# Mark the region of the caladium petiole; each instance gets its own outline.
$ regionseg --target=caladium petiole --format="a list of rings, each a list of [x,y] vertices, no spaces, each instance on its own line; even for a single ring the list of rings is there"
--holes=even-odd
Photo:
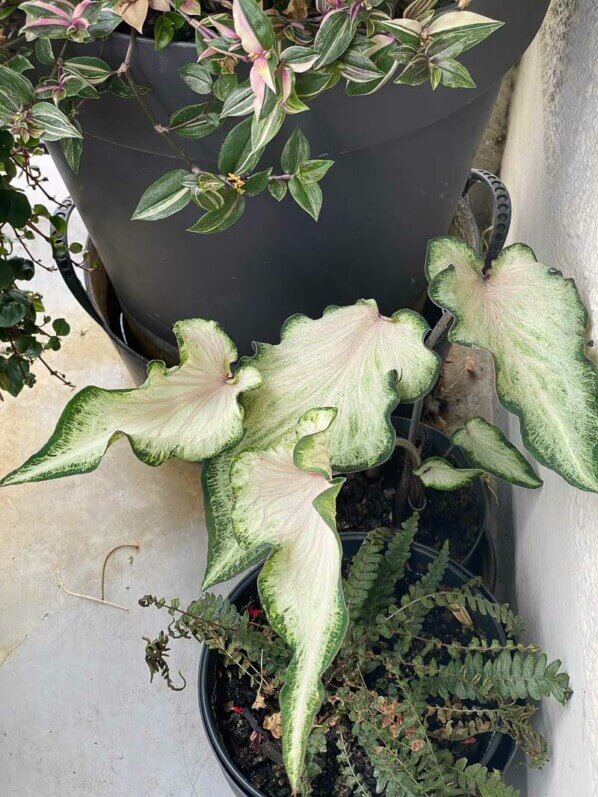
[[[271,546],[272,550],[258,578],[260,598],[271,626],[293,649],[293,657],[284,677],[285,684],[280,694],[284,765],[293,790],[298,788],[303,768],[307,739],[324,697],[321,677],[336,655],[346,631],[348,616],[342,591],[340,571],[342,551],[335,524],[335,500],[345,479],[332,477],[327,441],[328,431],[336,415],[334,407],[309,410],[300,420],[291,438],[276,447],[260,451],[245,451],[233,460],[231,471],[234,531],[241,547],[252,549]]]
[[[98,466],[107,448],[121,436],[126,436],[138,458],[150,465],[159,465],[171,456],[198,462],[212,457],[239,441],[243,433],[243,412],[238,400],[241,393],[260,386],[261,378],[254,366],[246,363],[233,374],[230,369],[237,356],[234,346],[214,321],[193,320],[180,322],[174,327],[180,350],[181,365],[168,369],[160,362],[149,363],[147,381],[140,388],[127,390],[109,390],[93,387],[84,388],[67,405],[48,443],[19,468],[6,476],[1,483],[6,485],[53,478],[92,471]]]

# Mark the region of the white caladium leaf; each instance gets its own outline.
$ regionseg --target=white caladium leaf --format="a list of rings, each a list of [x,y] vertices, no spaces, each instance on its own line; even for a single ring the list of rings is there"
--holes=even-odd
[[[465,468],[455,468],[452,464],[442,457],[431,457],[423,462],[413,473],[420,478],[424,486],[438,490],[447,491],[451,491],[468,485],[484,474],[484,470]]]
[[[493,354],[496,373],[496,387],[501,403],[519,417],[524,444],[539,462],[561,474],[570,483],[584,490],[598,491],[598,371],[585,354],[587,314],[572,280],[563,278],[561,272],[537,262],[531,248],[517,243],[505,249],[486,272],[482,261],[469,246],[455,239],[441,238],[429,244],[426,268],[431,298],[456,317],[448,339],[465,346],[486,348]]]
[[[294,439],[297,420],[314,405],[338,408],[338,418],[330,432],[330,457],[336,472],[361,470],[385,461],[394,450],[395,434],[389,418],[398,401],[411,402],[426,394],[437,379],[439,364],[437,355],[425,347],[423,340],[428,328],[426,322],[412,310],[400,310],[390,317],[382,316],[374,300],[362,300],[351,306],[330,308],[317,321],[297,314],[283,326],[281,343],[275,345],[259,345],[256,356],[249,360],[261,372],[264,382],[262,388],[244,399],[246,435],[234,453],[249,449],[263,449]],[[202,476],[209,538],[208,566],[204,583],[205,588],[231,577],[253,558],[235,544],[230,518],[232,496],[229,481],[230,456],[224,455],[204,465]]]
[[[243,433],[243,411],[238,402],[239,395],[260,385],[261,379],[257,370],[249,364],[242,365],[233,376],[229,367],[237,358],[236,348],[214,321],[196,320],[177,322],[174,329],[179,343],[181,365],[169,369],[161,362],[150,362],[147,381],[140,388],[127,390],[109,390],[93,387],[84,388],[67,404],[48,443],[23,465],[2,480],[5,485],[53,478],[92,471],[98,466],[107,448],[121,436],[126,436],[139,459],[150,465],[159,465],[171,456],[197,462],[212,457],[238,442]]]
[[[469,460],[475,466],[517,485],[529,488],[539,488],[543,483],[536,475],[531,466],[515,446],[511,444],[500,429],[479,417],[474,417],[466,421],[463,427],[456,430],[451,437],[451,443],[461,447]]]
[[[307,740],[314,720],[324,698],[321,676],[334,659],[346,632],[348,617],[342,590],[340,573],[342,550],[335,523],[335,501],[344,479],[332,479],[326,440],[329,426],[337,413],[333,408],[311,410],[299,421],[294,440],[265,451],[247,451],[236,457],[231,468],[234,530],[240,544],[250,549],[270,545],[272,551],[258,578],[260,598],[271,625],[293,650],[293,656],[284,678],[285,684],[280,694],[283,752],[286,770],[293,790],[297,790],[303,768]]]

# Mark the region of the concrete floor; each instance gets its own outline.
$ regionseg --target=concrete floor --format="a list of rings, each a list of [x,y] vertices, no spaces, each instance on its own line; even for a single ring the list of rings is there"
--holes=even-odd
[[[190,599],[198,594],[206,547],[198,467],[172,460],[156,470],[141,464],[123,439],[110,449],[96,473],[50,482],[5,488],[0,491],[0,793],[5,796],[92,797],[147,797],[159,794],[168,797],[229,797],[230,792],[207,745],[199,717],[195,681],[199,649],[195,645],[182,643],[173,651],[174,673],[180,667],[189,680],[188,690],[174,694],[158,681],[150,685],[141,636],[157,634],[167,616],[138,606],[137,599],[147,592]],[[66,316],[73,329],[61,352],[52,355],[51,363],[80,388],[91,378],[104,388],[129,386],[129,376],[107,337],[77,305],[57,273],[41,272],[35,282],[52,317]],[[0,404],[1,469],[4,474],[22,462],[47,439],[71,391],[40,368],[36,387]],[[106,598],[130,608],[127,612],[66,595],[58,586],[58,569],[69,590],[99,596],[101,565],[108,551],[120,544],[137,544],[140,550],[119,550],[109,559],[106,577]],[[66,193],[48,157],[43,164],[52,192],[61,199]],[[84,240],[83,228],[78,224],[70,240]]]

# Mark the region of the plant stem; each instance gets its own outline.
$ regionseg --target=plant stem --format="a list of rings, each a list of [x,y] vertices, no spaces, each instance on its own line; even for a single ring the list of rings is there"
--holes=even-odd
[[[155,131],[160,135],[170,148],[188,167],[193,173],[202,173],[202,170],[192,161],[184,150],[173,140],[168,135],[164,126],[160,125],[143,96],[131,72],[131,66],[133,50],[136,39],[136,32],[132,29],[127,50],[123,63],[119,69],[119,73],[124,75],[132,90],[139,104]]]
[[[405,457],[399,483],[396,488],[393,516],[393,526],[398,530],[403,519],[411,485],[413,468],[413,459]],[[427,348],[432,349],[441,341],[448,331],[453,320],[453,316],[445,311],[429,334],[425,344]],[[424,404],[424,398],[420,398],[414,404],[411,416],[407,441],[411,446],[415,446]]]

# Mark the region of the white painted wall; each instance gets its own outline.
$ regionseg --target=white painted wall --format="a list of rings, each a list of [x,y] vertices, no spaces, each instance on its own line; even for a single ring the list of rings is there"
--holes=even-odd
[[[598,5],[595,0],[554,0],[539,38],[524,58],[513,101],[502,176],[511,191],[515,210],[511,239],[528,243],[534,248],[539,259],[573,277],[593,319],[598,340]],[[551,762],[541,771],[528,773],[529,797],[596,797],[598,793],[598,497],[574,490],[548,470],[541,469],[545,485],[539,494],[516,489],[514,496],[517,600],[520,612],[529,619],[529,635],[542,644],[553,657],[561,657],[572,677],[575,694],[566,710],[555,704],[543,710],[542,724],[551,741]]]

